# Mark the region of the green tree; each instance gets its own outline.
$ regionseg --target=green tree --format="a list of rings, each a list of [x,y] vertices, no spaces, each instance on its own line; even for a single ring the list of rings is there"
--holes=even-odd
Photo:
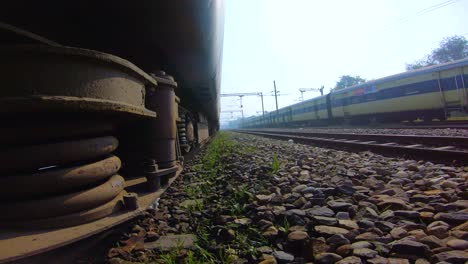
[[[418,60],[412,63],[406,64],[405,66],[406,70],[413,70],[422,68],[428,66],[434,65],[435,64],[431,61],[430,56],[426,56],[425,58]]]
[[[468,42],[466,38],[462,36],[453,36],[445,38],[440,42],[439,47],[433,50],[430,55],[425,56],[425,58],[419,60],[412,63],[406,64],[406,70],[412,70],[428,66],[444,63],[450,62],[468,57]]]
[[[338,90],[341,89],[355,85],[366,82],[367,81],[359,76],[342,75],[344,76],[341,76],[339,81],[337,82],[335,88],[333,88]]]

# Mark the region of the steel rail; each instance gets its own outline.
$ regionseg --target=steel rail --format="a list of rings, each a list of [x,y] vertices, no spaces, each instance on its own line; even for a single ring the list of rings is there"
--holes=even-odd
[[[262,132],[250,130],[233,130],[237,132],[250,134],[285,140],[293,139],[295,143],[311,144],[315,144],[318,146],[355,152],[366,151],[371,151],[385,155],[395,156],[420,160],[420,159],[446,163],[449,164],[466,164],[468,161],[468,152],[441,148],[429,148],[419,145],[397,145],[392,142],[382,143],[378,143],[372,140],[360,141],[356,139],[341,139],[318,137],[300,135],[300,133],[291,132],[287,133],[276,133],[272,131],[266,132]]]
[[[349,133],[317,132],[298,131],[290,129],[284,130],[259,130],[254,129],[245,131],[251,131],[278,134],[283,134],[285,135],[290,134],[311,137],[315,137],[335,139],[375,141],[385,143],[392,142],[406,144],[421,144],[429,146],[453,146],[459,148],[468,148],[468,137],[448,136],[438,136],[416,135],[385,134],[353,134]]]

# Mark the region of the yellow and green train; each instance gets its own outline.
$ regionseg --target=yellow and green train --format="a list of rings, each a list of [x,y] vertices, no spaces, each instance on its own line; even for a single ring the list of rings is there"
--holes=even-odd
[[[240,127],[262,127],[292,125],[325,124],[347,122],[366,122],[373,121],[382,122],[411,121],[418,118],[426,120],[438,119],[443,121],[453,112],[468,112],[468,107],[468,58],[448,63],[406,72],[370,81],[344,89],[331,91],[329,94],[279,109],[278,112],[271,112],[261,116],[244,119]]]

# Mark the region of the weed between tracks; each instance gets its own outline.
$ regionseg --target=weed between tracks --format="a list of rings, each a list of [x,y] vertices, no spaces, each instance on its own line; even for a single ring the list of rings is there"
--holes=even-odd
[[[253,147],[244,147],[230,139],[229,134],[220,132],[215,137],[198,160],[198,164],[191,167],[194,177],[185,177],[182,189],[190,202],[186,209],[191,220],[190,226],[192,231],[196,234],[198,240],[194,249],[185,251],[181,260],[181,249],[176,249],[169,253],[158,256],[165,263],[233,263],[240,258],[252,260],[259,256],[256,247],[268,245],[268,241],[257,228],[253,226],[245,216],[250,209],[249,205],[255,200],[252,191],[252,186],[238,169],[239,164],[248,164],[249,155],[256,151]],[[272,171],[277,171],[280,165],[277,159],[272,163]]]

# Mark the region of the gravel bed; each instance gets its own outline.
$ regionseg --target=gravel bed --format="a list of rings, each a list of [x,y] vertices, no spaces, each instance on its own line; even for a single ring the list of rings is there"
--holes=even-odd
[[[377,128],[373,129],[367,128],[301,128],[293,129],[273,128],[269,129],[267,128],[263,130],[289,130],[293,131],[295,130],[303,132],[324,133],[339,133],[362,134],[387,134],[410,135],[416,135],[439,136],[447,136],[468,137],[468,129],[453,129],[449,128],[433,129],[399,129]]]
[[[189,164],[179,180],[162,196],[158,210],[148,210],[108,253],[108,263],[152,262],[159,263],[329,263],[349,264],[368,263],[374,264],[423,263],[467,263],[468,253],[468,167],[452,167],[426,162],[383,157],[369,152],[351,153],[308,146],[249,135],[233,133],[223,133],[221,137],[230,137],[224,141],[219,141]],[[144,249],[146,244],[171,234],[192,234],[198,239],[193,245],[177,247],[169,251],[160,249]]]

